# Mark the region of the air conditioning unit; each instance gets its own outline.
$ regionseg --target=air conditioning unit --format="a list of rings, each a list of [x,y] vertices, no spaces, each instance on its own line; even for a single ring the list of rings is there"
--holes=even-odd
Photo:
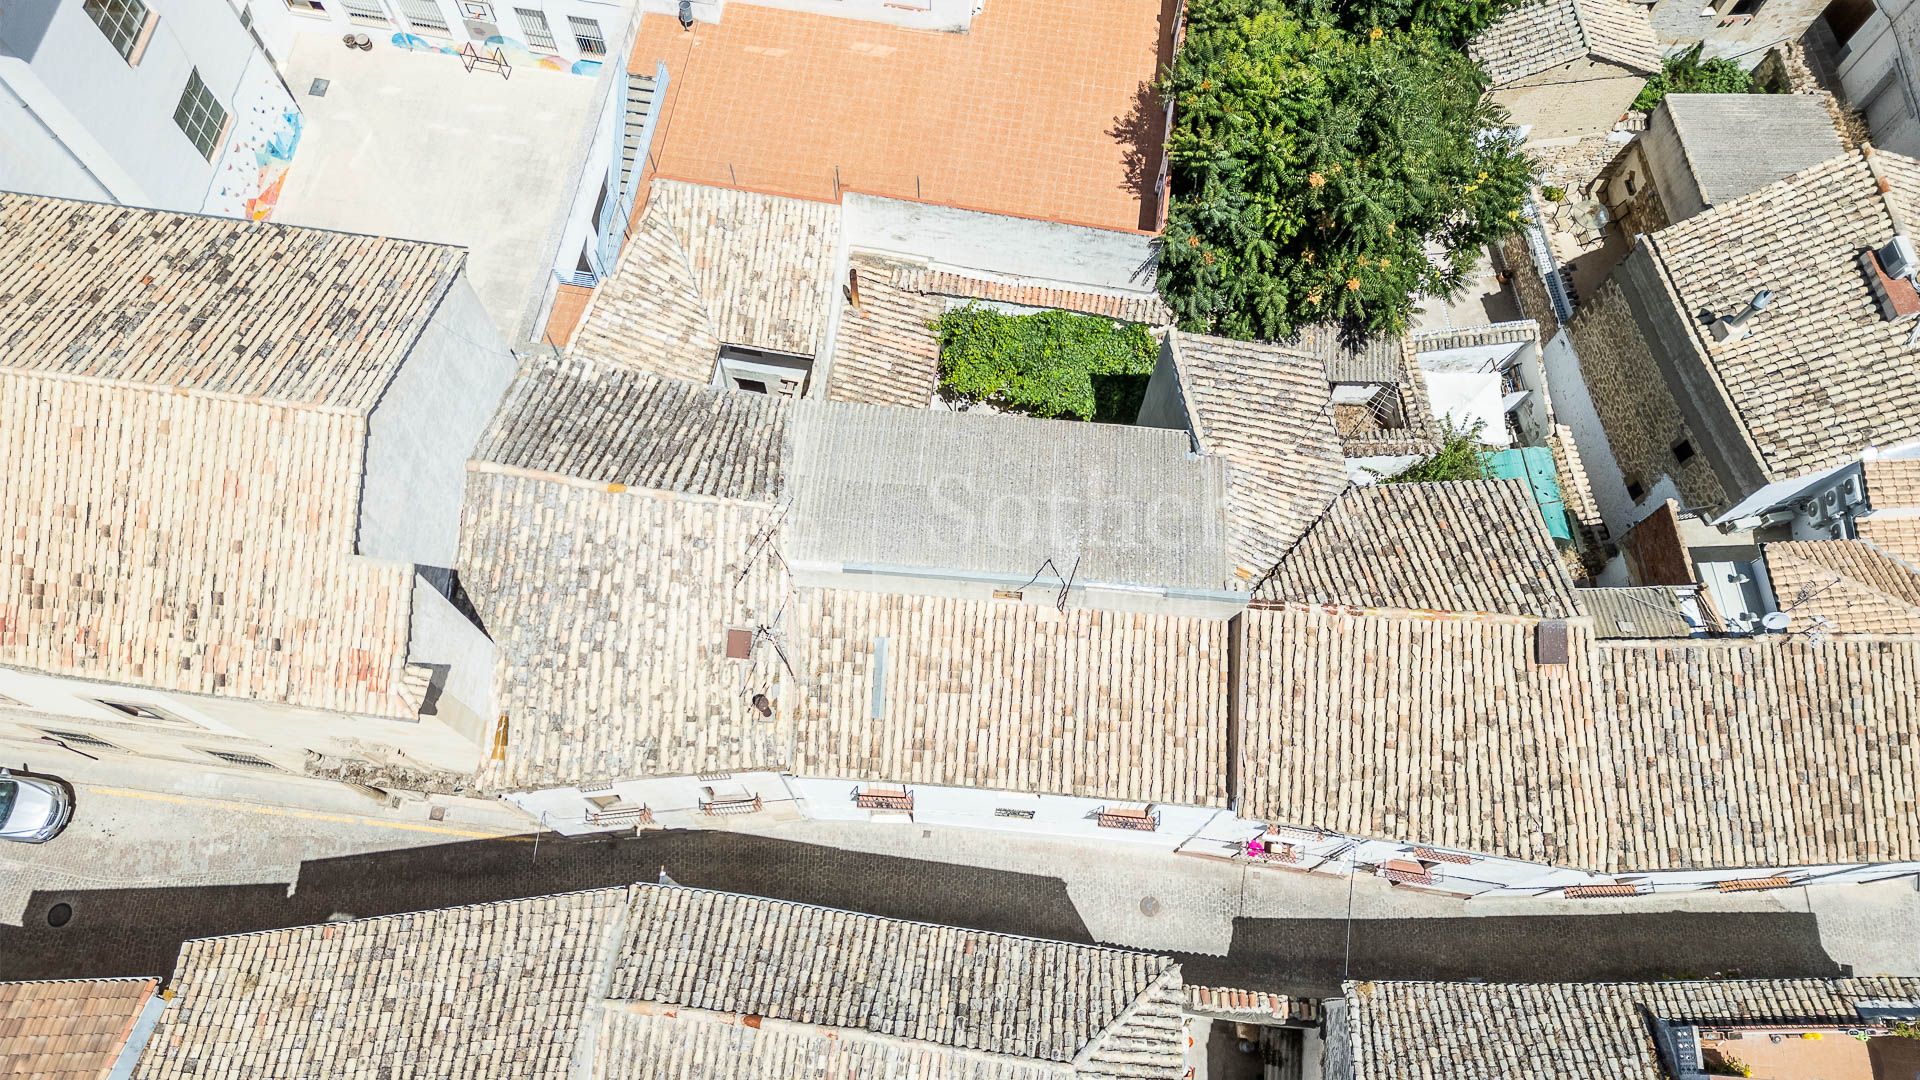
[[[1890,242],[1878,250],[1878,258],[1884,271],[1891,277],[1912,277],[1920,268],[1920,253],[1916,253],[1916,249],[1912,240],[1906,234],[1896,234]]]
[[[474,41],[484,41],[489,38],[499,35],[497,23],[491,21],[478,19],[467,19],[464,24],[467,32]]]
[[[1866,501],[1866,494],[1864,486],[1864,479],[1860,473],[1856,472],[1848,475],[1841,486],[1842,497],[1848,506],[1858,505]]]

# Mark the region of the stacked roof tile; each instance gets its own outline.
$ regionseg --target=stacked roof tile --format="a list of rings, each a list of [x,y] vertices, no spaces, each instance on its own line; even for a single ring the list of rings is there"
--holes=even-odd
[[[645,210],[616,272],[600,286],[570,349],[576,354],[701,383],[712,377],[720,344],[737,345],[813,358],[821,348],[836,285],[832,278],[840,225],[839,205],[656,179]]]
[[[1511,479],[1469,482],[1367,485],[1343,492],[1279,564],[1257,593],[1262,600],[1368,607],[1564,617],[1580,614],[1572,582],[1525,484]]]
[[[1866,540],[1823,540],[1819,541],[1771,543],[1764,546],[1767,571],[1780,608],[1798,620],[1825,619],[1828,629],[1841,633],[1884,634],[1920,634],[1920,570]]]
[[[368,416],[462,266],[462,252],[435,245],[0,193],[0,513],[12,522],[0,551],[0,661],[66,675],[391,717],[417,716],[422,684],[405,666],[413,570],[353,558]]]
[[[1419,1080],[1440,1075],[1461,1080],[1503,1080],[1521,1076],[1576,1075],[1613,1080],[1662,1080],[1669,1075],[1648,1020],[1715,1026],[1765,1025],[1770,1022],[1850,1026],[1866,1024],[1858,1006],[1873,999],[1914,1002],[1920,995],[1920,980],[1896,978],[1685,981],[1649,983],[1496,984],[1449,982],[1351,982],[1344,984],[1344,1036],[1350,1052],[1350,1080]]]
[[[895,276],[895,284],[903,289],[934,296],[983,300],[1001,304],[1038,309],[1058,309],[1154,326],[1164,326],[1173,322],[1172,312],[1157,295],[1131,295],[1064,288],[1022,281],[1010,281],[923,267],[904,267]]]
[[[1674,363],[1704,369],[1709,379],[1690,378],[1706,416],[1728,415],[1734,424],[1725,446],[1708,445],[1709,456],[1749,458],[1767,480],[1789,479],[1854,459],[1864,447],[1894,445],[1920,438],[1920,368],[1914,364],[1908,323],[1884,319],[1860,267],[1860,253],[1887,243],[1896,231],[1889,204],[1907,221],[1920,220],[1920,161],[1877,150],[1871,154],[1889,181],[1884,199],[1868,162],[1858,155],[1841,156],[1658,231],[1646,239],[1657,318],[1675,328],[1669,346],[1687,352]],[[1717,342],[1695,315],[1702,310],[1726,315],[1744,309],[1760,284],[1772,288],[1773,301],[1745,336]]]
[[[1244,580],[1256,581],[1285,554],[1346,483],[1342,447],[1333,426],[1326,372],[1319,359],[1274,346],[1169,331],[1168,341],[1192,433],[1203,453],[1226,462],[1229,527],[1237,572]]]
[[[1487,71],[1494,87],[1501,87],[1558,66],[1591,57],[1646,76],[1660,70],[1661,53],[1645,8],[1626,0],[1539,0],[1519,6],[1474,39],[1469,50]]]
[[[1292,608],[1249,612],[1244,666],[1248,677],[1240,804],[1246,817],[1608,872],[1886,862],[1920,858],[1920,831],[1906,765],[1920,739],[1920,708],[1910,690],[1920,683],[1920,640],[1765,638],[1730,641],[1593,642],[1578,620],[1567,627],[1567,663],[1542,662],[1539,624],[1526,620],[1395,617]]]
[[[939,374],[939,346],[932,324],[946,307],[941,298],[897,285],[897,267],[889,261],[863,256],[852,259],[852,268],[858,277],[860,305],[844,304],[834,343],[827,396],[831,400],[922,408],[932,403]]]
[[[141,1014],[157,987],[154,979],[128,978],[16,982],[0,982],[0,1076],[29,1077],[39,1080],[100,1080],[108,1075],[127,1044]]]
[[[771,503],[780,489],[788,410],[784,399],[723,391],[622,367],[575,358],[537,363],[516,381],[473,457],[493,471],[518,471],[585,482]]]
[[[857,1080],[909,1075],[936,1078],[1178,1077],[1184,1067],[1178,967],[1163,957],[897,921],[776,901],[652,885],[635,886],[188,942],[174,977],[177,998],[148,1044],[137,1074],[143,1078],[489,1076],[626,1078],[801,1075],[831,1060]]]

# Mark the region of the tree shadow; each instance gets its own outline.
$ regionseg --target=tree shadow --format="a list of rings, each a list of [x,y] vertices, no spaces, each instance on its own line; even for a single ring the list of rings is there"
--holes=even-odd
[[[1124,149],[1125,186],[1140,202],[1139,229],[1156,233],[1160,228],[1161,194],[1158,181],[1165,154],[1166,116],[1164,104],[1150,82],[1143,82],[1137,85],[1129,112],[1117,119],[1106,133]]]

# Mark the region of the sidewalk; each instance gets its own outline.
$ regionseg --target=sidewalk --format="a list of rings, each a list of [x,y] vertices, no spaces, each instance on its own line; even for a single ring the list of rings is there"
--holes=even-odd
[[[102,755],[97,762],[52,746],[31,747],[0,740],[0,765],[65,779],[75,791],[75,818],[64,833],[44,845],[0,844],[0,924],[20,925],[34,891],[232,884],[294,884],[304,860],[495,837],[531,831],[524,814],[492,801],[440,797],[395,805],[354,788],[284,773],[188,767],[127,756]]]

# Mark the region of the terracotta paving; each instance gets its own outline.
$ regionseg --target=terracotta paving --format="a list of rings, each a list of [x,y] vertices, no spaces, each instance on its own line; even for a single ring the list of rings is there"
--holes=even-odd
[[[1158,210],[1152,191],[1160,165],[1161,106],[1146,89],[1169,54],[1173,0],[988,0],[967,34],[909,30],[868,22],[728,3],[720,23],[684,31],[672,16],[644,16],[629,69],[648,73],[665,61],[671,78],[652,147],[660,176],[809,198],[833,199],[841,189],[1113,229],[1156,230]]]

